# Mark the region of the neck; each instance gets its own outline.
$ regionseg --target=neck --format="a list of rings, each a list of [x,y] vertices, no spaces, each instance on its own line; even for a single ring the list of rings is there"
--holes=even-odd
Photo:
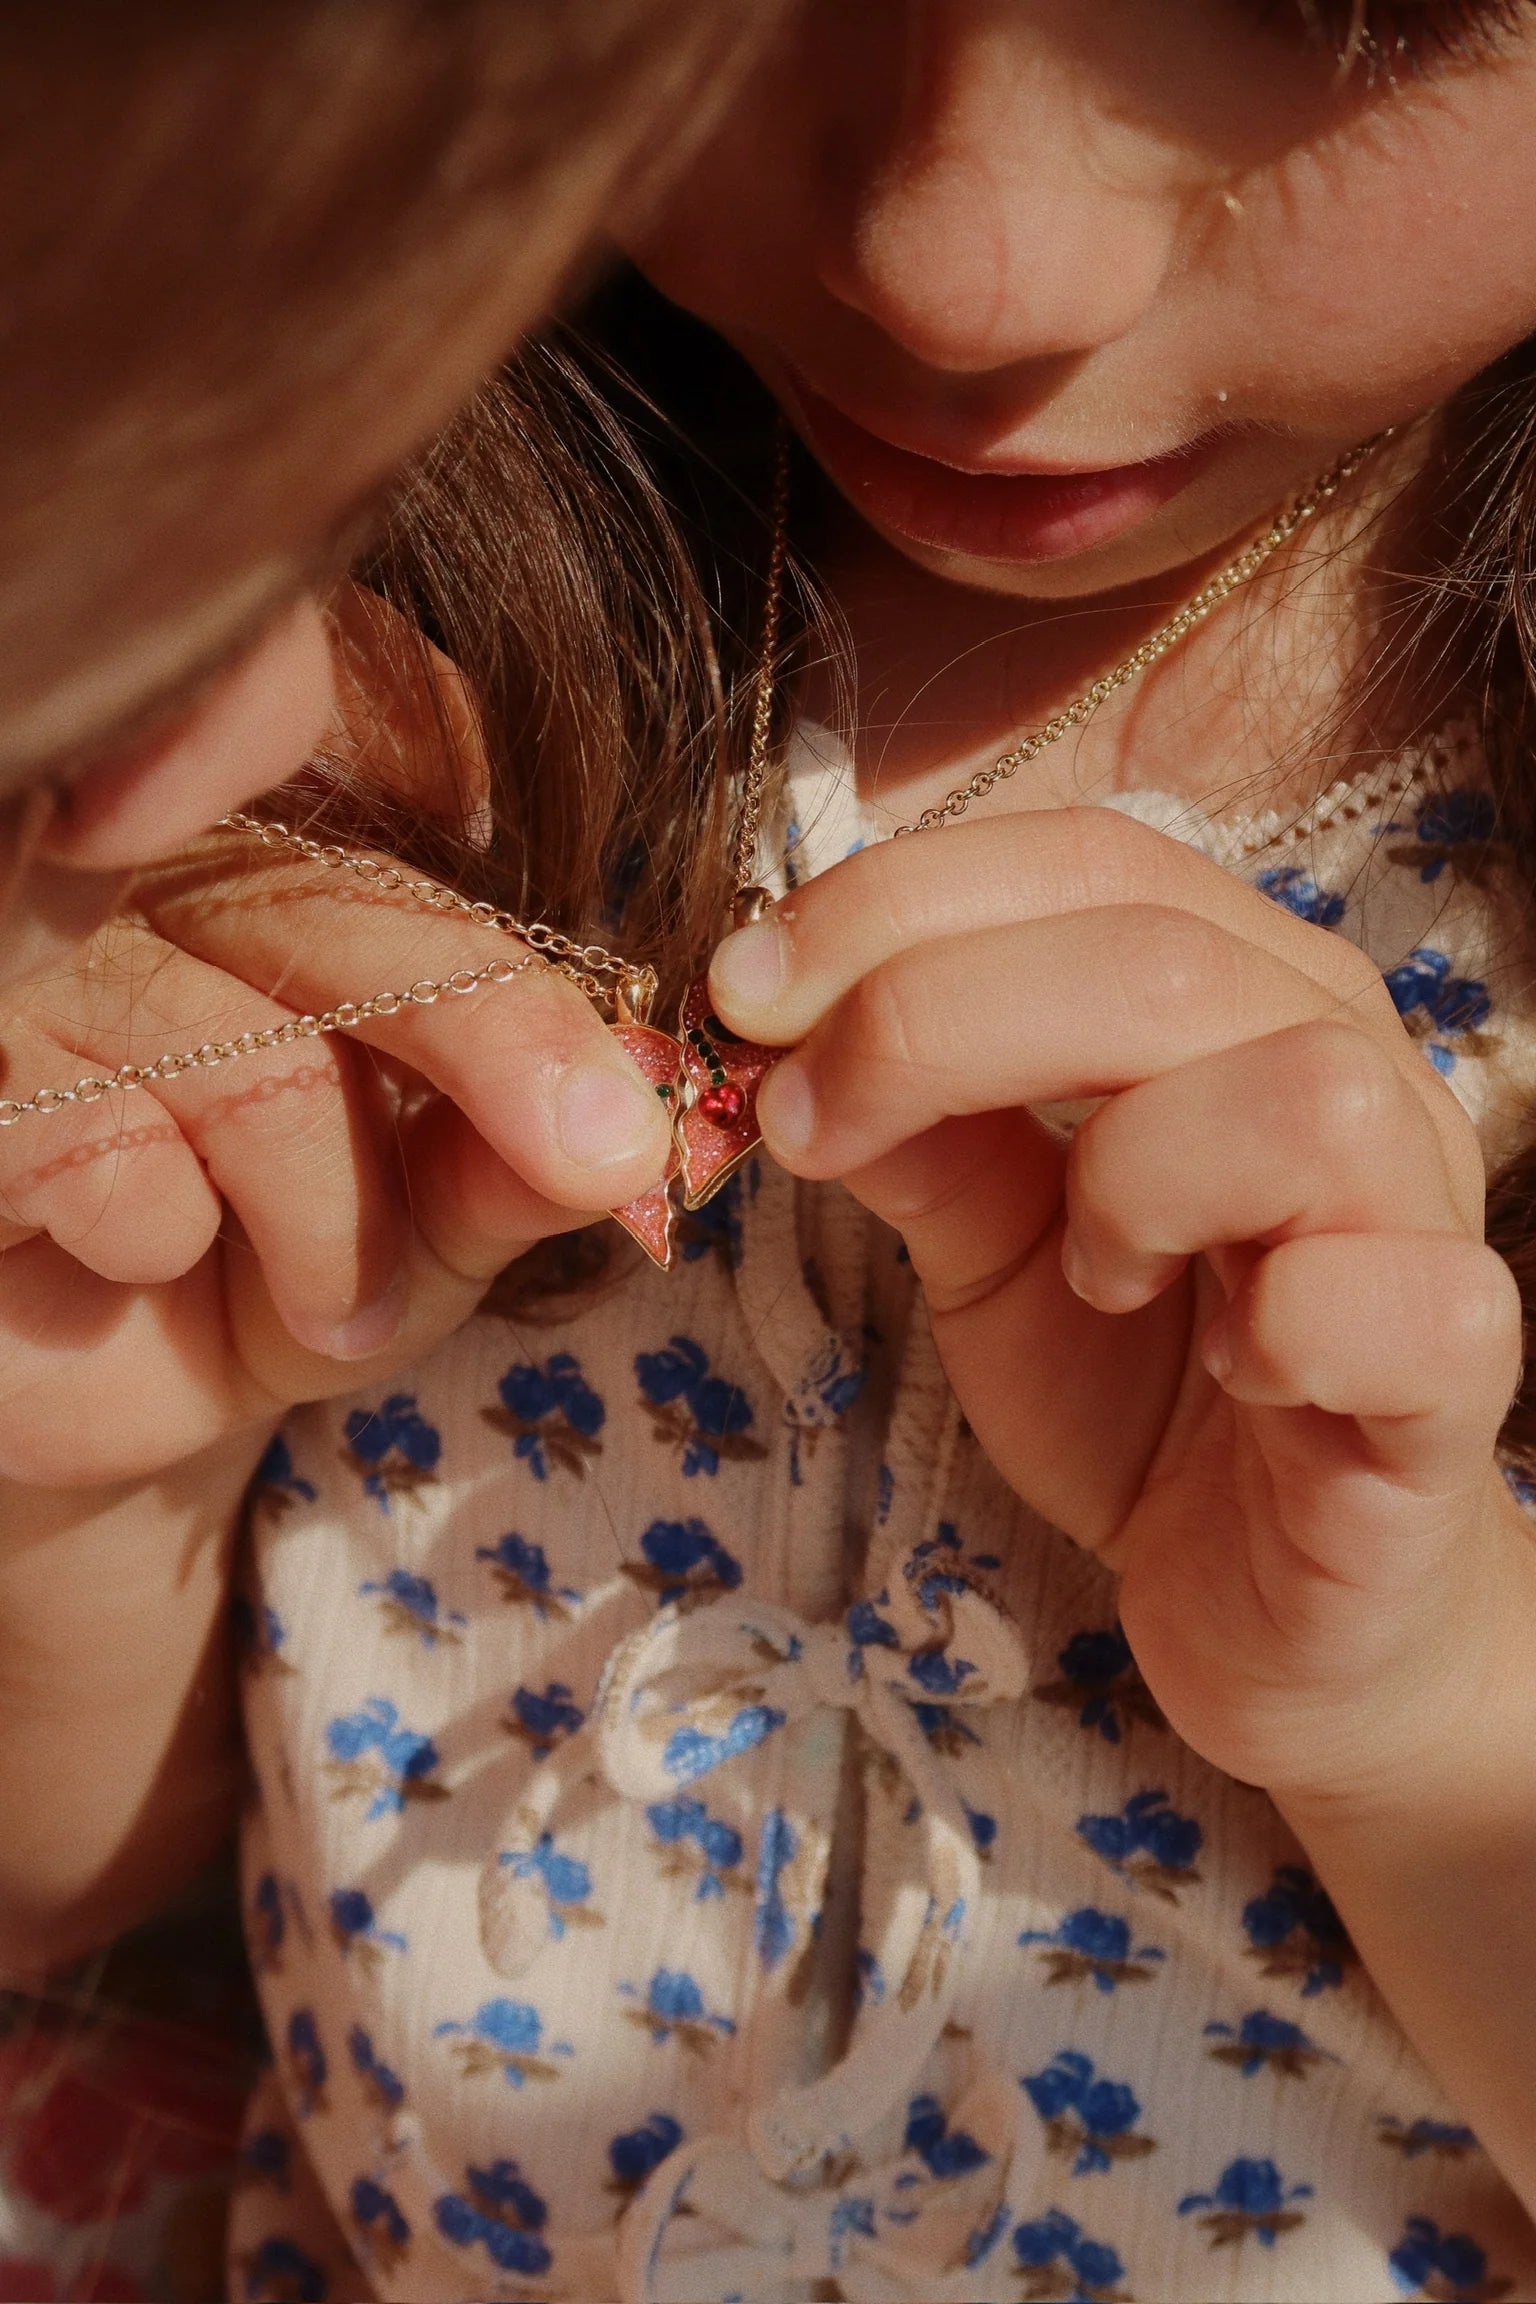
[[[1045,752],[986,803],[988,809],[1072,806],[1136,788],[1173,792],[1212,811],[1304,805],[1339,777],[1359,772],[1451,708],[1457,687],[1440,663],[1432,681],[1408,650],[1383,667],[1382,639],[1400,624],[1430,562],[1436,520],[1425,496],[1436,427],[1427,425],[1384,450],[1256,576],[1163,660],[1111,699],[1083,729]],[[1242,545],[1129,590],[1078,602],[1036,602],[958,587],[908,562],[850,515],[839,515],[820,561],[821,578],[851,640],[855,680],[851,746],[861,793],[898,820],[916,813],[1059,710],[1154,631]],[[825,682],[812,682],[806,710],[841,722]]]

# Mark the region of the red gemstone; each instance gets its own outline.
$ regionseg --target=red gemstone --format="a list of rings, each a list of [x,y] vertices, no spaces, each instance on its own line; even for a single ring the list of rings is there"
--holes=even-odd
[[[734,1083],[728,1082],[705,1089],[698,1097],[697,1109],[703,1117],[719,1127],[729,1128],[739,1122],[746,1110],[746,1097],[742,1089]]]

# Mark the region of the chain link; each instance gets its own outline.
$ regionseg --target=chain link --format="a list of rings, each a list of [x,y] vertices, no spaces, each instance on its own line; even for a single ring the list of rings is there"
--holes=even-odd
[[[383,894],[399,894],[438,914],[454,914],[526,946],[521,961],[496,960],[482,967],[285,1020],[283,1024],[162,1056],[148,1065],[125,1064],[109,1075],[88,1075],[66,1089],[41,1089],[28,1099],[0,1099],[0,1129],[74,1105],[90,1105],[110,1091],[137,1091],[203,1069],[333,1031],[351,1031],[376,1018],[506,983],[536,967],[561,973],[596,1004],[643,1019],[656,996],[657,975],[596,943],[581,943],[542,921],[523,922],[507,911],[379,858],[300,833],[282,821],[231,811],[218,825],[325,868],[350,874]],[[1326,504],[1388,437],[1387,430],[1346,454],[1276,518],[1268,530],[1214,576],[1159,629],[1052,718],[893,835],[899,837],[951,823],[1071,730],[1082,728],[1110,697],[1158,661],[1245,583]],[[791,445],[787,426],[780,425],[772,518],[773,538],[767,574],[749,756],[734,841],[733,862],[737,895],[751,891],[769,758],[787,546]]]
[[[457,914],[527,945],[554,970],[564,975],[595,1002],[611,999],[616,988],[643,995],[648,983],[654,994],[655,974],[595,943],[580,943],[542,921],[525,922],[486,901],[473,901],[445,884],[426,877],[413,877],[398,865],[296,832],[282,821],[233,812],[218,821],[217,829],[230,829],[253,836],[265,847],[285,850],[309,862],[350,873],[383,894],[401,894],[435,912]]]
[[[1063,709],[966,782],[892,833],[897,838],[938,828],[963,816],[973,801],[982,799],[1074,729],[1082,729],[1105,702],[1166,655],[1231,595],[1252,580],[1274,554],[1325,506],[1392,434],[1390,427],[1351,450],[1276,517],[1269,529],[1217,573],[1163,625]]]
[[[778,650],[782,616],[783,581],[786,563],[791,474],[791,434],[782,417],[777,428],[776,461],[772,515],[772,541],[767,572],[748,764],[744,780],[733,850],[734,890],[739,897],[754,885],[762,801],[766,786],[778,665]]]
[[[322,1012],[302,1014],[257,1032],[247,1032],[231,1040],[206,1042],[193,1049],[167,1054],[146,1065],[125,1064],[109,1075],[87,1075],[65,1089],[42,1089],[26,1100],[0,1099],[0,1129],[9,1128],[29,1116],[46,1116],[71,1105],[91,1105],[111,1090],[128,1092],[150,1088],[193,1070],[212,1068],[227,1062],[336,1031],[351,1031],[376,1018],[390,1018],[406,1008],[431,1006],[441,997],[465,996],[485,986],[501,986],[543,963],[532,953],[519,962],[497,958],[479,970],[457,970],[443,980],[421,979],[399,992],[385,991],[358,1002],[344,1002]]]

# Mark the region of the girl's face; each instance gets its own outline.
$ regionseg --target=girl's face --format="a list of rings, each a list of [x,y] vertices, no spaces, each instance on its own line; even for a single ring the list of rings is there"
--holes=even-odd
[[[1356,441],[1420,416],[1536,327],[1536,4],[1527,0],[1092,0],[820,0],[743,97],[635,253],[658,287],[720,330],[764,377],[833,481],[876,530],[914,561],[960,582],[1032,598],[1077,598],[1149,578],[1214,551]],[[1354,15],[1366,50],[1341,63]]]

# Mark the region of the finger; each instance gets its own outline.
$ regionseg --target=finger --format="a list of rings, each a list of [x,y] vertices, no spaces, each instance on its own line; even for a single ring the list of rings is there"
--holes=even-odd
[[[480,1290],[535,1241],[593,1222],[599,1212],[578,1214],[542,1198],[479,1135],[460,1111],[445,1099],[435,1099],[412,1119],[403,1136],[412,1217],[417,1234],[446,1271]]]
[[[1330,1480],[1335,1513],[1345,1507],[1344,1488],[1389,1480],[1423,1493],[1444,1495],[1483,1477],[1519,1373],[1522,1319],[1514,1279],[1494,1250],[1450,1233],[1335,1234],[1290,1240],[1258,1260],[1202,1342],[1204,1362],[1229,1397],[1251,1408],[1306,1413],[1264,1421],[1265,1452],[1307,1461]],[[1285,1490],[1289,1504],[1305,1492],[1299,1484]]]
[[[1182,909],[1236,934],[1344,994],[1363,998],[1384,1022],[1393,1015],[1377,969],[1347,940],[1325,935],[1183,843],[1106,807],[1024,812],[946,828],[943,838],[887,841],[840,863],[777,905],[767,919],[726,937],[715,955],[709,982],[721,1016],[735,1031],[768,1044],[792,1044],[804,1037],[863,976],[915,945],[1024,921],[1127,903]]]
[[[149,1284],[175,1277],[197,1263],[216,1234],[221,1215],[219,1199],[174,1118],[152,1094],[141,1092],[131,1098],[111,1093],[20,1119],[0,1131],[0,1252],[45,1233],[79,1262],[108,1279]],[[11,1101],[45,1085],[74,1082],[83,1071],[80,1052],[17,1016],[0,1025]]]
[[[947,1120],[843,1179],[858,1199],[902,1233],[947,1370],[983,1448],[1011,1485],[1048,1519],[1090,1547],[1106,1543],[1123,1523],[1162,1437],[1187,1357],[1189,1309],[1181,1291],[1169,1291],[1141,1313],[1110,1320],[1070,1291],[1063,1277],[1059,1244],[1065,1148],[1025,1112],[1009,1111]]]
[[[827,1177],[861,1167],[944,1117],[989,1109],[1101,1097],[1255,1037],[1353,1007],[1283,961],[1193,913],[1123,905],[1110,912],[1084,911],[930,943],[891,959],[862,979],[805,1043],[777,1064],[759,1092],[758,1113],[770,1151],[803,1176]],[[1402,1035],[1404,1070],[1415,1054]]]
[[[1078,1131],[1068,1166],[1064,1266],[1074,1291],[1105,1312],[1126,1312],[1150,1300],[1181,1272],[1189,1255],[1220,1245],[1278,1241],[1308,1232],[1459,1229],[1481,1237],[1481,1163],[1473,1190],[1458,1192],[1448,1174],[1440,1137],[1419,1096],[1377,1041],[1347,1025],[1322,1019],[1225,1050],[1133,1087],[1100,1107]]]
[[[382,1348],[400,1322],[399,1295],[406,1221],[391,1107],[366,1053],[316,1037],[255,1051],[226,1067],[189,1066],[156,1085],[157,1100],[202,1168],[202,1196],[227,1202],[292,1333],[331,1357],[353,1358]],[[111,1070],[164,1051],[257,1036],[290,1021],[289,1012],[221,972],[164,945],[140,924],[120,923],[90,978],[71,989],[77,1055]],[[163,1214],[155,1198],[133,1193],[138,1228],[154,1232]],[[135,1126],[137,1098],[108,1093],[126,1129]],[[112,1276],[147,1279],[186,1269],[195,1256],[177,1267]],[[107,1177],[114,1200],[131,1194]],[[56,1030],[69,1028],[68,1011],[61,1009]]]
[[[41,1487],[76,1488],[146,1478],[262,1416],[275,1417],[283,1404],[267,1396],[232,1354],[209,1348],[209,1338],[226,1335],[221,1253],[215,1248],[188,1273],[152,1289],[130,1288],[92,1273],[49,1240],[37,1239],[0,1255],[0,1476]]]
[[[427,1007],[406,1003],[365,1023],[358,1037],[402,1060],[460,1106],[489,1144],[543,1196],[573,1210],[621,1205],[658,1181],[672,1149],[668,1121],[653,1090],[576,986],[554,970],[540,969]],[[227,841],[209,846],[203,860],[158,873],[144,895],[145,910],[165,937],[292,1008],[314,1010],[451,976],[495,957],[519,958],[522,946],[459,915],[431,911],[403,893],[309,864],[277,862],[257,849],[233,862]],[[211,893],[209,856],[220,876]]]

